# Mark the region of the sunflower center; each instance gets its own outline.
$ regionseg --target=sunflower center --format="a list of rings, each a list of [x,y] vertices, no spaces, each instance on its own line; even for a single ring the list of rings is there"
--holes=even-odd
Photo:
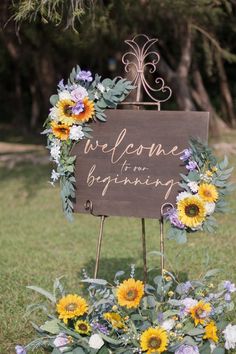
[[[206,313],[205,312],[203,309],[199,308],[198,310],[197,308],[196,314],[197,318],[202,319],[200,318],[204,318]]]
[[[156,337],[151,337],[149,340],[148,344],[149,348],[156,349],[158,349],[160,347],[161,343],[161,339]]]
[[[137,296],[137,290],[135,289],[131,289],[127,291],[126,295],[126,299],[129,301],[133,301]]]
[[[79,330],[83,331],[87,331],[87,325],[83,323],[79,325]]]
[[[191,205],[187,205],[185,208],[185,212],[187,216],[192,217],[196,217],[199,213],[199,207],[195,204],[189,204]]]
[[[210,191],[208,190],[204,190],[203,194],[205,195],[203,196],[209,197],[213,196],[212,195]]]
[[[72,107],[68,104],[69,105],[65,105],[63,108],[63,111],[64,115],[68,116],[69,118],[71,116],[72,112]]]
[[[71,303],[66,306],[66,310],[72,312],[77,309],[77,304],[75,303]]]
[[[65,128],[61,128],[59,129],[61,133],[67,133],[67,129]]]

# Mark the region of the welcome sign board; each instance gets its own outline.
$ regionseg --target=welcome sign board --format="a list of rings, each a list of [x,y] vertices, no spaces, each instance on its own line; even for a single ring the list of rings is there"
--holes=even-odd
[[[85,207],[87,200],[92,201],[94,214],[99,215],[129,216],[151,218],[159,218],[161,206],[165,203],[175,203],[176,196],[180,190],[179,184],[180,178],[179,173],[186,173],[186,169],[180,158],[184,149],[188,147],[190,138],[199,138],[203,141],[207,141],[209,114],[205,112],[156,111],[138,110],[106,110],[107,119],[105,123],[95,122],[91,124],[93,138],[83,140],[72,149],[72,155],[76,155],[75,177],[76,181],[76,198],[74,206],[74,212],[88,213]]]

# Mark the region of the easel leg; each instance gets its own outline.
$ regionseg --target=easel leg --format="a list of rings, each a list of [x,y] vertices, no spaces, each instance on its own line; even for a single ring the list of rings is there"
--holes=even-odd
[[[103,234],[104,223],[106,216],[101,216],[100,221],[100,229],[97,243],[96,260],[94,273],[94,277],[96,280],[98,271],[99,265],[100,256],[101,250],[101,246],[102,242]]]
[[[163,277],[164,273],[164,226],[163,217],[162,215],[159,221],[160,231],[160,244],[161,260],[161,274]]]
[[[143,269],[144,273],[143,276],[144,284],[146,284],[147,280],[147,268],[146,251],[146,241],[145,224],[145,219],[143,218],[141,219],[142,225],[142,241],[143,257]]]

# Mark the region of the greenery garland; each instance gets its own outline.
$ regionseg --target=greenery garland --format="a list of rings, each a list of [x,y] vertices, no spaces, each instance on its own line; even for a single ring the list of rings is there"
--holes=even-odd
[[[110,108],[116,108],[117,105],[122,102],[134,87],[131,82],[125,79],[116,78],[112,80],[108,79],[101,80],[101,76],[96,74],[94,78],[91,72],[82,70],[78,66],[72,70],[66,85],[62,79],[58,85],[58,91],[56,95],[51,96],[50,101],[52,105],[49,115],[45,123],[46,128],[42,133],[47,135],[47,147],[50,151],[52,161],[56,163],[56,170],[52,169],[51,180],[52,185],[58,180],[60,180],[61,190],[61,195],[64,213],[68,219],[72,220],[73,206],[72,200],[75,196],[75,186],[74,167],[76,157],[70,155],[72,147],[82,139],[91,138],[91,130],[90,123],[97,120],[102,122],[106,121],[105,109]]]

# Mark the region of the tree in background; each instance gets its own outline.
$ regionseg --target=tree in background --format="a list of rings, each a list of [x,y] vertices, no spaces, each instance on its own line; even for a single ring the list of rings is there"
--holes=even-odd
[[[81,66],[88,67],[104,75],[115,68],[115,72],[110,74],[121,74],[121,67],[119,63],[124,40],[138,33],[145,33],[151,37],[160,37],[157,49],[161,56],[158,68],[159,72],[173,90],[174,102],[167,104],[165,108],[177,108],[183,110],[206,110],[211,112],[211,129],[214,134],[222,130],[236,125],[235,107],[232,97],[236,89],[234,68],[236,60],[235,49],[236,29],[235,25],[236,5],[235,0],[117,0],[30,0],[21,0],[9,7],[9,1],[1,1],[1,11],[2,23],[6,23],[7,19],[11,18],[0,34],[4,44],[5,52],[4,63],[10,58],[15,83],[14,88],[19,108],[18,112],[25,120],[25,125],[35,128],[45,118],[49,96],[55,89],[56,81],[69,73],[72,66],[79,62]],[[22,44],[16,39],[15,24],[21,25],[19,34]],[[108,64],[108,60],[117,66]],[[8,71],[10,66],[5,64]],[[20,120],[18,114],[16,122]]]

